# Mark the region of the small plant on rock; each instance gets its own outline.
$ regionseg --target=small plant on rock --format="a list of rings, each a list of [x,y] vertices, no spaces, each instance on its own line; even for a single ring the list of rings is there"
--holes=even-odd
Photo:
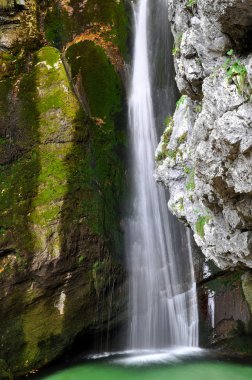
[[[205,234],[204,229],[205,224],[209,222],[210,218],[209,216],[200,216],[197,221],[195,226],[197,234],[203,239]]]
[[[174,45],[173,49],[172,50],[172,55],[176,57],[178,57],[180,54],[180,47],[178,47]]]
[[[183,34],[180,34],[176,36],[175,39],[174,45],[172,51],[172,55],[175,57],[179,57],[181,52],[180,47],[182,39]]]
[[[174,121],[172,116],[167,116],[165,120],[164,121],[165,126],[165,130],[162,137],[162,142],[166,144],[167,145],[169,143],[170,139],[173,129],[174,125]]]
[[[167,116],[164,121],[165,128],[171,127],[172,129],[174,125],[174,123],[173,116]]]
[[[201,113],[202,111],[202,103],[201,105],[200,103],[196,105],[195,110],[196,113]]]
[[[251,93],[251,91],[248,80],[247,74],[247,70],[245,65],[241,63],[237,58],[235,61],[234,51],[235,50],[231,49],[226,53],[228,57],[223,66],[226,72],[227,78],[229,83],[233,83],[237,86],[237,90],[240,95],[250,97]]]
[[[197,0],[188,0],[186,4],[187,9],[188,8],[192,8],[197,5]]]
[[[181,198],[179,198],[178,203],[178,208],[179,212],[183,212],[184,210],[184,200],[181,196]]]
[[[239,61],[237,61],[231,65],[227,70],[227,75],[229,82],[234,82],[237,88],[239,94],[244,95],[246,91],[247,83],[248,85],[247,76],[247,70],[245,66]]]
[[[188,134],[187,130],[186,132],[185,132],[180,136],[178,137],[177,142],[180,144],[184,143],[186,141]]]
[[[182,95],[178,101],[176,103],[176,109],[177,109],[183,104],[187,97],[186,95]]]
[[[229,56],[232,56],[234,54],[234,50],[233,49],[229,49],[231,50],[227,51],[227,53],[225,53]]]
[[[169,150],[165,149],[167,150],[163,150],[157,154],[155,158],[156,162],[159,162],[165,160],[165,159],[167,156],[167,151]]]
[[[194,169],[189,168],[185,170],[185,167],[184,169],[185,173],[189,176],[187,177],[186,190],[189,191],[193,191],[195,188],[195,174]]]
[[[162,151],[157,154],[156,159],[155,157],[156,162],[159,162],[164,160],[169,157],[169,158],[174,159],[176,159],[177,152],[176,151],[165,148],[163,149],[162,150]]]

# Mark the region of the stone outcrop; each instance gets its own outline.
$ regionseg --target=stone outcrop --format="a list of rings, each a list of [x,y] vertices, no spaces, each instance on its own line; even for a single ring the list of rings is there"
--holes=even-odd
[[[251,196],[252,188],[252,106],[251,102],[252,88],[252,56],[250,52],[250,40],[252,25],[251,2],[244,0],[217,1],[199,0],[181,1],[169,0],[169,14],[175,39],[173,52],[175,63],[177,85],[183,96],[178,102],[174,115],[168,120],[167,127],[157,150],[156,157],[157,166],[156,173],[157,180],[169,188],[170,194],[169,209],[181,220],[192,228],[196,242],[203,252],[207,259],[211,259],[221,269],[244,267],[252,268],[252,217],[251,212],[252,200]]]
[[[0,6],[0,255],[0,377],[24,374],[53,360],[78,338],[82,338],[83,345],[92,334],[101,334],[123,322],[126,301],[125,290],[125,278],[119,254],[122,240],[120,226],[120,200],[123,195],[124,175],[123,151],[125,142],[124,115],[124,89],[121,76],[126,48],[127,15],[123,2],[112,0],[108,1],[104,10],[103,1],[66,1],[38,2],[31,0],[1,0]]]
[[[197,285],[200,338],[200,346],[220,349],[225,352],[237,355],[251,355],[252,340],[251,339],[251,323],[252,319],[251,304],[251,275],[248,271],[238,270],[221,270],[215,266],[212,261],[206,261],[204,256],[198,247],[193,246],[195,272]]]

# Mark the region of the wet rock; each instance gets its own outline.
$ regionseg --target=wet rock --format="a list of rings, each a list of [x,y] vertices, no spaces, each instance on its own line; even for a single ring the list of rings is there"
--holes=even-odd
[[[12,374],[10,373],[7,365],[5,361],[1,359],[0,360],[0,380],[12,380],[13,378]]]
[[[124,148],[124,91],[121,76],[124,63],[122,54],[126,45],[126,12],[123,3],[111,0],[106,3],[106,7],[98,0],[97,5],[75,1],[72,9],[64,2],[36,2],[30,0],[11,2],[3,0],[0,4],[0,211],[1,218],[0,233],[0,355],[15,376],[23,375],[46,364],[60,355],[78,338],[86,348],[96,337],[116,328],[126,320],[125,274],[120,261],[121,243],[120,213],[119,206],[123,192],[124,176],[123,152]],[[71,57],[63,57],[63,50],[71,51]],[[83,71],[79,73],[78,59],[82,64]],[[72,49],[65,49],[68,42]]]
[[[207,268],[202,279],[198,284],[199,315],[201,336],[201,340],[200,344],[204,346],[214,346],[237,353],[244,352],[251,353],[251,348],[246,347],[246,334],[250,334],[251,328],[251,310],[249,302],[249,295],[246,295],[246,281],[243,272],[236,271],[232,272],[219,271],[209,262],[203,265]],[[244,347],[241,347],[239,340],[244,341]]]

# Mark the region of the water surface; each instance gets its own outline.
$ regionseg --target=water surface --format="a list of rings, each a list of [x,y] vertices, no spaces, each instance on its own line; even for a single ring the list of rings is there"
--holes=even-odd
[[[121,357],[115,354],[115,358],[109,356],[106,360],[102,359],[90,360],[63,370],[57,372],[48,376],[40,377],[41,379],[48,380],[131,380],[135,379],[140,380],[245,380],[252,379],[252,366],[245,364],[237,364],[213,360],[204,356],[196,351],[192,353],[190,358],[186,352],[165,352],[151,354],[143,352],[139,355],[124,355]]]

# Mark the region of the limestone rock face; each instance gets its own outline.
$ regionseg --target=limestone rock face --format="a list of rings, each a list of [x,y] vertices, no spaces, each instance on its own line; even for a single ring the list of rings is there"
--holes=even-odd
[[[242,0],[212,1],[201,0],[193,1],[185,1],[169,0],[169,17],[171,21],[175,40],[174,54],[177,84],[183,96],[178,103],[175,113],[162,138],[156,153],[156,179],[170,189],[169,208],[177,217],[192,228],[196,242],[208,259],[212,259],[219,268],[244,267],[252,268],[252,221],[251,216],[252,196],[252,106],[251,100],[252,90],[252,57],[250,53],[250,36],[252,24],[251,2]]]
[[[121,74],[123,69],[126,40],[127,14],[122,1],[111,0],[107,2],[105,11],[103,1],[71,1],[71,6],[65,1],[38,2],[31,0],[0,0],[0,305],[0,377],[24,374],[49,362],[61,354],[77,337],[82,340],[83,348],[90,336],[104,333],[123,322],[126,303],[125,290],[125,278],[119,255],[122,238],[120,226],[120,200],[123,194],[124,176],[123,154],[125,141],[124,117],[124,90]]]

